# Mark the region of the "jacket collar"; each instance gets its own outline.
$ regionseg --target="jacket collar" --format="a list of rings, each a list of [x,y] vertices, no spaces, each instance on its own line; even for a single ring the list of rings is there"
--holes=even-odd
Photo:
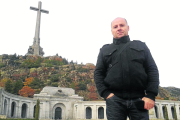
[[[124,36],[118,39],[113,38],[113,44],[118,45],[121,43],[126,43],[130,41],[129,34],[128,36]]]

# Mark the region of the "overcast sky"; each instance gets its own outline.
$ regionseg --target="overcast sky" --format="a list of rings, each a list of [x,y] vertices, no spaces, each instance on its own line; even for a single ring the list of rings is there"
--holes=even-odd
[[[172,86],[180,88],[180,54],[179,56],[180,49],[179,45],[180,37],[180,4],[179,0],[125,0],[65,0],[41,0],[42,4],[42,9],[49,11],[49,14],[43,13],[41,14],[40,45],[46,54],[43,56],[52,56],[57,54],[71,61],[85,64],[90,63],[96,64],[97,56],[101,47],[105,44],[111,43],[112,41],[111,26],[110,28],[111,21],[117,17],[122,17],[126,18],[130,27],[129,35],[131,40],[140,40],[146,43],[150,50],[158,67],[160,75],[160,86],[164,87],[168,86]],[[0,54],[11,54],[24,55],[27,53],[29,46],[33,45],[33,40],[35,33],[35,29],[37,13],[36,11],[30,10],[30,6],[34,7],[38,7],[38,0],[2,0],[0,3],[0,37],[1,41],[0,48]]]

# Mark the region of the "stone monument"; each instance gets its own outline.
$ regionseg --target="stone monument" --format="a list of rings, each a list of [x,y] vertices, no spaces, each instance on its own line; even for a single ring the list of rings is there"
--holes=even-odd
[[[36,23],[35,34],[34,41],[32,46],[29,46],[28,53],[25,55],[34,55],[43,56],[44,54],[43,49],[44,48],[40,47],[40,36],[39,38],[40,34],[40,24],[41,12],[46,13],[47,13],[48,15],[49,11],[41,9],[41,4],[43,3],[39,2],[38,4],[38,8],[32,7],[29,8],[32,10],[38,11],[37,12],[37,18]]]

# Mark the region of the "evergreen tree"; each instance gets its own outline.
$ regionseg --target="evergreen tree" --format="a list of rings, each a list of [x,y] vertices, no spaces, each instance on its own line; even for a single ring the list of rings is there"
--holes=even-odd
[[[35,113],[35,120],[39,120],[39,116],[40,104],[40,100],[38,99],[36,104]]]
[[[59,75],[55,75],[51,76],[50,80],[52,81],[50,82],[58,82],[59,80]]]
[[[177,120],[177,116],[175,104],[174,105],[174,120]]]
[[[19,80],[14,83],[14,84],[12,93],[16,95],[18,95],[20,89],[21,90],[23,86],[23,84],[22,80]]]
[[[81,83],[80,81],[78,85],[79,89],[80,90],[86,90],[86,85],[83,80],[82,82],[81,80]]]
[[[43,81],[42,81],[36,77],[35,77],[33,81],[31,82],[29,86],[33,89],[38,89],[44,87],[44,85]]]
[[[165,120],[169,120],[168,115],[168,113],[166,105],[165,106]]]
[[[12,90],[13,87],[13,84],[11,80],[9,78],[5,84],[5,91],[10,92],[8,93],[12,93],[13,88]]]

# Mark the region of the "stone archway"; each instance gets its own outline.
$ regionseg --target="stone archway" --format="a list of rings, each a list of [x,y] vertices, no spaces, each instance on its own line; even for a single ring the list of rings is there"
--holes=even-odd
[[[98,110],[98,119],[104,119],[104,108],[103,107],[99,107]]]
[[[55,119],[62,119],[62,109],[59,107],[58,106],[55,110]]]
[[[92,111],[91,107],[87,107],[86,110],[86,119],[91,119],[92,117]]]
[[[64,119],[62,120],[66,119],[66,108],[64,104],[62,103],[58,103],[54,105],[52,112],[53,112],[52,115],[52,119]]]
[[[12,102],[11,107],[11,117],[15,117],[16,109],[16,103],[14,102]]]
[[[33,118],[35,118],[35,114],[36,106],[35,104],[33,114]]]
[[[27,116],[27,104],[24,103],[22,106],[21,113],[21,118],[26,118]]]
[[[162,109],[163,114],[163,118],[165,118],[165,106],[163,106]]]
[[[8,114],[7,113],[7,100],[5,98],[4,103],[4,115]]]
[[[154,106],[156,118],[159,118],[158,113],[158,109],[156,105]]]
[[[171,108],[172,117],[174,120],[174,107],[172,105]]]

